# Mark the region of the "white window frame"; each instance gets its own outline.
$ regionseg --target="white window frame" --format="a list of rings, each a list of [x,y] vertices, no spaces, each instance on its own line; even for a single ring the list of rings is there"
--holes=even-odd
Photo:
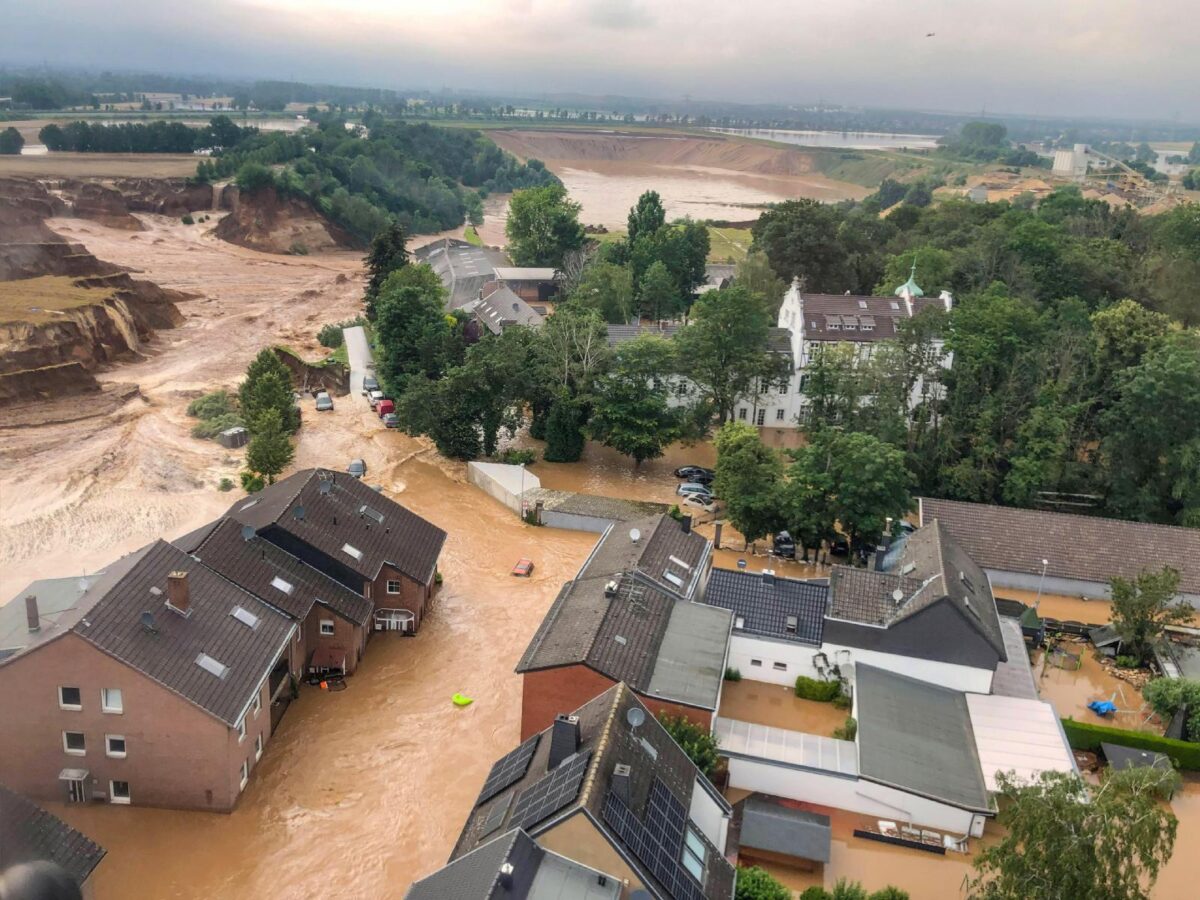
[[[755,659],[751,658],[750,663],[751,667],[762,667],[763,663],[762,659]]]
[[[246,735],[246,728],[245,715],[239,721],[236,727],[239,743],[245,739]]]
[[[240,776],[240,782],[239,791],[244,790],[248,782],[249,772],[249,760],[244,760],[241,765]]]
[[[785,662],[775,661],[773,664],[773,670],[787,672],[787,665]]]
[[[72,711],[82,711],[82,689],[69,685],[60,685],[58,688],[58,701],[60,709]],[[64,689],[75,689],[79,694],[80,703],[76,704],[71,704],[64,702],[63,695]]]
[[[321,636],[332,636],[336,634],[335,622],[331,619],[321,619],[319,626]],[[325,629],[328,625],[328,630]]]
[[[707,867],[707,850],[697,830],[689,824],[686,829],[681,854],[681,862],[685,870],[703,886]],[[698,864],[700,871],[698,876],[688,865],[689,859]],[[689,841],[689,838],[693,838],[695,843],[699,845],[702,855],[698,855],[696,851]]]
[[[256,692],[256,693],[252,702],[252,713],[255,718],[260,714],[262,707],[261,696],[261,692]]]
[[[110,758],[122,759],[127,757],[127,746],[126,739],[123,735],[109,734],[105,734],[105,755]],[[111,744],[112,740],[119,740],[126,749],[119,751],[113,750]]]
[[[261,731],[260,733],[256,735],[255,744],[255,760],[257,761],[261,758],[263,751],[263,739]]]
[[[121,689],[117,688],[101,688],[101,711],[106,714],[118,715],[123,714],[123,693]],[[115,692],[117,696],[117,706],[110,705],[110,694]]]
[[[762,428],[765,424],[765,420],[766,408],[761,408],[756,412],[755,425]]]
[[[400,580],[396,579],[389,579],[386,583],[386,591],[388,595],[399,595],[402,591],[402,585]],[[392,588],[394,584],[395,589]]]
[[[64,752],[69,755],[76,756],[86,756],[86,736],[84,732],[70,731],[64,730],[62,733],[62,740]],[[83,740],[84,746],[79,749],[71,748],[68,744],[68,734],[78,734]]]
[[[128,780],[110,780],[109,785],[109,797],[110,803],[121,805],[129,805],[131,802],[131,791]],[[116,783],[121,783],[125,785],[125,795],[122,797],[118,797],[116,791]]]
[[[738,409],[738,419],[744,421],[747,417],[747,409],[744,407]]]

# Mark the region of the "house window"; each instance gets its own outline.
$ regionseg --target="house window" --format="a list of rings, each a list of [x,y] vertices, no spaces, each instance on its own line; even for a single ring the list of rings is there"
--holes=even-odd
[[[807,374],[802,374],[800,378],[799,385],[799,391],[804,392],[808,385],[810,376]]]
[[[760,667],[764,664],[761,659],[750,659],[750,663],[752,667]]]
[[[335,624],[333,620],[323,620],[320,621],[320,634],[327,636],[334,635],[335,631]]]
[[[780,662],[773,662],[773,669],[777,671],[787,671],[787,667],[786,663]]]
[[[775,417],[776,421],[780,421],[784,420],[785,410],[781,408],[776,410],[776,413]]]
[[[682,855],[682,861],[685,868],[699,882],[703,885],[706,859],[706,849],[703,842],[696,830],[689,826],[686,832]]]
[[[765,423],[765,419],[766,409],[758,409],[756,416],[756,426],[763,426]]]
[[[124,736],[108,734],[105,736],[106,744],[106,756],[113,758],[126,758],[126,741]]]
[[[386,584],[386,590],[389,595],[401,594],[401,582],[398,580],[388,580]]]
[[[107,688],[101,689],[101,708],[104,713],[115,714],[119,714],[123,713],[123,698],[121,689]]]
[[[111,803],[127,805],[131,803],[131,797],[129,783],[126,781],[112,780],[110,784],[109,798]]]
[[[256,761],[260,759],[263,751],[263,738],[261,732],[256,736],[255,745],[255,759]]]
[[[257,717],[261,710],[262,705],[261,702],[261,694],[256,692],[252,705],[252,712],[254,717]]]
[[[59,686],[59,702],[60,708],[70,710],[81,710],[81,690],[77,687],[73,687]]]
[[[67,754],[81,756],[86,755],[85,737],[83,732],[63,731],[63,742],[64,750]]]
[[[739,408],[738,413],[738,418],[741,420],[745,420],[747,417],[747,409],[743,407],[744,408]]]
[[[248,782],[249,768],[249,763],[247,759],[241,764],[240,775],[240,782],[239,791],[245,788]]]
[[[244,716],[239,721],[237,725],[238,740],[241,741],[245,738],[246,734],[245,720]]]

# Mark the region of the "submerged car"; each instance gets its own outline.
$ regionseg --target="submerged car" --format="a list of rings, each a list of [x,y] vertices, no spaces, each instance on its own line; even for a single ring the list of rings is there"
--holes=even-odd
[[[347,470],[350,475],[356,478],[360,478],[364,477],[367,471],[367,467],[365,461],[359,457],[351,461]]]
[[[689,481],[698,481],[697,476],[706,477],[710,480],[715,476],[715,471],[704,467],[688,465],[675,469],[673,473],[677,478],[683,478]]]
[[[776,556],[789,559],[795,559],[796,555],[796,543],[788,531],[781,531],[774,536],[773,541],[772,551]]]
[[[330,395],[326,391],[317,392],[315,407],[317,411],[330,411],[334,409],[334,404]]]
[[[716,501],[709,495],[696,493],[692,493],[684,497],[680,503],[680,507],[684,509],[696,509],[708,513],[715,513],[718,508]]]
[[[514,566],[511,573],[513,576],[524,577],[529,577],[534,569],[534,565],[531,559],[525,558],[521,558]]]
[[[694,482],[686,482],[678,486],[676,493],[680,496],[696,495],[705,497],[710,501],[714,499],[710,489],[706,485]]]

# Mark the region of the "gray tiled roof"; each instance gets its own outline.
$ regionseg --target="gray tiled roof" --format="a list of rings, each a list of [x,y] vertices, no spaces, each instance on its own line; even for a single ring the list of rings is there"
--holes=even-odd
[[[52,861],[61,867],[81,886],[106,854],[105,849],[51,813],[0,784],[0,874],[10,867],[22,863],[43,860]]]
[[[965,809],[987,812],[991,810],[965,696],[960,692],[860,663],[855,665],[855,696],[860,777],[895,787]]]
[[[632,340],[643,335],[651,335],[666,338],[673,337],[682,326],[677,324],[653,325],[627,325],[621,324],[615,325],[609,324],[607,328],[608,343],[613,346]]]
[[[246,540],[242,533],[243,525],[227,517],[217,521],[217,525],[192,553],[209,568],[297,620],[303,620],[317,602],[357,625],[369,622],[373,607],[370,601],[271,543],[256,536]],[[277,577],[291,585],[292,590],[287,592],[271,584]]]
[[[474,305],[473,310],[475,315],[492,334],[500,334],[506,327],[515,326],[537,327],[543,323],[543,317],[508,287],[501,285]]]
[[[949,534],[964,547],[979,565],[987,569],[1041,576],[1041,559],[1048,560],[1046,576],[1104,583],[1114,576],[1132,579],[1144,571],[1170,566],[1180,571],[1180,591],[1200,594],[1200,529],[1132,522],[1089,516],[1004,507],[922,497],[918,500],[923,524],[936,519]]]
[[[423,585],[431,580],[446,536],[444,531],[353,477],[320,469],[302,470],[250,497],[237,501],[226,514],[241,523],[251,525],[270,540],[269,526],[276,527],[370,581],[377,577],[383,564],[388,563]],[[383,514],[382,523],[363,514],[363,506]],[[362,552],[357,560],[342,549],[347,544]],[[331,483],[331,489],[325,494],[319,489],[323,480]],[[303,510],[303,519],[296,516],[300,506]]]
[[[920,587],[920,581],[890,572],[875,571],[839,565],[832,568],[830,576],[830,605],[829,614],[831,618],[871,625],[886,626],[896,619],[897,602],[892,597],[896,590],[902,591],[906,599]]]
[[[868,342],[895,339],[897,332],[895,323],[908,319],[908,313],[903,299],[892,297],[816,294],[802,293],[805,338],[809,340]],[[942,301],[934,297],[921,297],[913,300],[914,315],[927,309],[943,307]],[[864,320],[875,327],[864,331],[861,326]],[[856,327],[850,329],[845,328],[846,318]],[[836,324],[838,328],[830,328],[830,324]]]
[[[86,640],[233,727],[296,627],[292,620],[161,539],[150,546],[136,564],[118,582],[104,590],[87,615],[71,629]],[[191,610],[186,617],[166,607],[169,572],[187,571]],[[210,673],[195,662],[201,652],[229,667],[223,678]],[[237,605],[258,617],[257,625],[251,628],[230,614]],[[154,631],[143,628],[141,617],[146,610],[154,616]]]
[[[704,602],[730,610],[734,616],[734,631],[816,646],[821,644],[825,614],[829,593],[828,584],[774,576],[769,582],[761,574],[727,569],[713,568],[706,588]],[[795,628],[788,630],[788,617],[796,618]]]
[[[729,806],[707,782],[687,756],[627,686],[620,683],[573,712],[579,717],[580,753],[592,753],[579,793],[571,802],[545,820],[526,826],[533,838],[566,815],[587,808],[597,826],[615,845],[620,846],[638,877],[653,888],[656,896],[671,896],[606,823],[602,812],[616,764],[630,765],[630,810],[638,817],[644,816],[653,783],[658,780],[687,811],[694,790],[705,790],[727,811]],[[544,731],[524,776],[471,810],[451,857],[454,861],[487,842],[491,833],[483,833],[484,825],[493,809],[511,804],[495,828],[505,829],[516,805],[511,799],[546,775],[551,742]],[[710,847],[703,896],[708,900],[731,900],[735,870],[723,857],[724,848]],[[634,707],[642,710],[645,722],[635,731],[628,726],[627,712]]]
[[[413,884],[405,896],[407,900],[488,900],[512,897],[525,898],[545,852],[527,833],[520,829],[512,829],[482,844],[426,878]],[[501,865],[507,863],[512,866],[515,887],[511,892],[497,891]]]
[[[827,864],[831,858],[831,820],[828,816],[784,805],[755,794],[748,797],[740,804],[742,814],[739,841],[740,847],[755,850],[766,851]]]
[[[451,309],[456,309],[476,299],[481,289],[496,278],[494,267],[507,264],[507,257],[500,251],[478,247],[457,239],[443,239],[413,251],[413,262],[428,264],[440,278],[447,291],[447,306]]]

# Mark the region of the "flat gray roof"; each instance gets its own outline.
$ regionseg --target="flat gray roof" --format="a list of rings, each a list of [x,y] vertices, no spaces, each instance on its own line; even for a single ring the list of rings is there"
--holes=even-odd
[[[790,807],[753,795],[744,801],[740,837],[740,847],[750,849],[756,849],[824,863],[829,862],[831,857],[831,821],[828,816]]]
[[[657,656],[646,696],[659,697],[709,709],[715,709],[724,673],[724,666],[732,617],[727,610],[690,602],[675,602]]]
[[[998,663],[992,680],[992,690],[994,694],[1023,699],[1039,699],[1019,620],[1005,616],[999,616],[999,622],[1005,646],[1007,659]]]

